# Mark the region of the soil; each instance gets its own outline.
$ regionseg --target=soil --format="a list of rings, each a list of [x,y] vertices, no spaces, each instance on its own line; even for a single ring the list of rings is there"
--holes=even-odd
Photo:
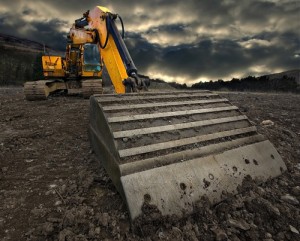
[[[146,202],[143,207],[144,215],[138,218],[134,225],[130,224],[128,212],[124,203],[104,170],[96,159],[90,148],[87,133],[89,101],[76,96],[70,97],[59,96],[43,101],[29,102],[24,100],[22,89],[14,87],[2,88],[0,93],[0,240],[79,240],[233,240],[263,240],[267,241],[278,240],[300,240],[300,125],[300,95],[289,94],[220,92],[243,112],[258,128],[259,132],[271,140],[283,158],[288,169],[283,175],[259,186],[252,179],[245,179],[239,195],[229,197],[223,202],[213,206],[204,198],[196,205],[194,214],[184,218],[170,217],[162,217],[157,209]]]

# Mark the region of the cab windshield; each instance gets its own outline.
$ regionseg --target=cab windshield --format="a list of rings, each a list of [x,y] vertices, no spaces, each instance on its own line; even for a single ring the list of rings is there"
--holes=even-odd
[[[97,71],[97,72],[101,70],[100,61],[100,55],[99,50],[96,44],[85,44],[84,47],[84,70],[87,71]]]

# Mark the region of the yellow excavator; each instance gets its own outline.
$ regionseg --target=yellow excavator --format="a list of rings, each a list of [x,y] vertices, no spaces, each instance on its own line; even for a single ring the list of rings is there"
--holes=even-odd
[[[192,213],[198,201],[205,195],[212,203],[217,203],[223,200],[229,194],[236,194],[244,179],[250,177],[255,180],[262,182],[280,175],[286,170],[286,165],[272,144],[265,137],[258,133],[256,127],[235,107],[228,100],[208,91],[179,91],[169,92],[139,91],[147,88],[148,83],[139,79],[137,71],[120,34],[116,26],[116,20],[120,17],[104,7],[98,6],[86,14],[85,18],[81,20],[80,26],[96,35],[98,48],[115,89],[116,94],[97,94],[90,97],[90,110],[88,134],[93,150],[111,178],[114,184],[126,203],[132,220],[138,217],[142,212],[142,207],[145,203],[155,205],[162,215],[173,215],[182,216]]]
[[[109,73],[114,86],[117,93],[122,93],[134,91],[142,89],[146,89],[149,84],[148,80],[141,80],[137,74],[137,71],[123,41],[116,41],[115,44],[123,44],[114,49],[115,52],[105,51],[106,47],[111,44],[108,40],[109,36],[108,34],[102,44],[100,39],[104,29],[97,29],[91,28],[88,24],[93,18],[88,11],[83,14],[83,17],[76,20],[69,31],[65,57],[45,55],[42,58],[43,73],[45,80],[29,81],[24,84],[24,92],[26,100],[38,100],[47,99],[48,96],[59,91],[67,92],[72,89],[80,89],[84,98],[88,98],[94,94],[101,94],[103,91],[102,81],[103,77],[103,59],[105,60],[107,68],[110,68]],[[124,28],[122,19],[117,15],[110,14],[113,19],[120,18],[124,36]],[[127,72],[116,66],[126,64]],[[126,62],[122,63],[123,59],[118,58],[118,54],[122,56]],[[123,79],[121,83],[115,80]],[[107,31],[114,33],[117,29],[115,26],[115,31]]]

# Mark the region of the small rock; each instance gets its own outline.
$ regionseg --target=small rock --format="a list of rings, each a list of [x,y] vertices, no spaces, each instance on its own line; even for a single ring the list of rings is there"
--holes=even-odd
[[[265,192],[264,188],[260,187],[257,188],[257,193],[261,195],[265,194]]]
[[[88,235],[89,237],[94,238],[95,236],[95,230],[92,228],[90,228]]]
[[[279,185],[284,186],[288,186],[288,183],[284,182],[286,181],[280,180],[278,182]]]
[[[276,207],[272,205],[269,207],[271,212],[272,212],[278,216],[282,215],[280,214],[280,210]]]
[[[160,239],[164,239],[165,237],[165,236],[163,232],[159,232],[158,235],[158,236]]]
[[[99,235],[101,231],[101,228],[100,227],[96,227],[95,230],[95,234]]]
[[[107,225],[108,227],[108,221],[109,217],[108,213],[104,213],[99,216],[99,220],[100,224],[106,227]]]
[[[55,218],[49,217],[48,219],[47,217],[47,221],[53,223],[59,223],[63,220],[59,218]]]
[[[62,203],[63,202],[59,200],[57,201],[56,201],[54,205],[57,206],[61,205]]]
[[[300,163],[299,163],[295,165],[295,169],[296,167],[299,171],[300,169]]]
[[[72,212],[72,210],[68,210],[65,214],[64,223],[65,226],[72,226],[74,225],[76,221],[76,217],[75,216]]]
[[[251,223],[250,226],[251,229],[257,229],[259,227],[253,223]]]
[[[26,159],[25,161],[26,163],[30,163],[34,161],[33,159]]]
[[[239,220],[229,219],[228,221],[230,225],[230,226],[238,228],[244,230],[249,230],[250,228],[249,224],[244,220],[242,220],[242,219],[238,221]]]
[[[127,143],[129,139],[125,137],[126,138],[121,139],[123,140],[123,142]]]
[[[60,189],[62,194],[63,193],[65,192],[67,187],[66,188],[66,184],[63,184]]]
[[[291,225],[289,225],[290,231],[296,234],[299,234],[299,232],[296,228]]]
[[[57,185],[55,184],[51,184],[48,186],[52,189],[57,187]]]
[[[290,204],[297,205],[299,204],[299,201],[294,197],[289,194],[285,194],[287,195],[281,196],[281,200],[282,200]]]
[[[172,228],[173,231],[179,234],[183,233],[182,232],[180,229],[174,226]]]
[[[198,225],[195,224],[193,227],[194,231],[196,235],[196,236],[200,236],[201,235],[199,231]]]
[[[212,230],[215,234],[216,236],[215,237],[216,241],[223,241],[228,240],[228,239],[227,235],[224,230],[217,228],[213,230]]]
[[[240,239],[235,235],[233,235],[230,240],[233,241],[240,241]]]
[[[265,120],[261,122],[261,125],[264,126],[273,126],[274,124],[275,123],[270,120]]]
[[[265,236],[265,238],[272,238],[272,234],[268,233],[266,233]]]
[[[292,188],[291,192],[295,195],[298,196],[300,195],[300,186],[295,186],[297,187]]]
[[[49,222],[47,222],[43,224],[42,229],[42,234],[44,234],[46,236],[52,232],[53,232],[54,228],[53,229],[53,224]]]

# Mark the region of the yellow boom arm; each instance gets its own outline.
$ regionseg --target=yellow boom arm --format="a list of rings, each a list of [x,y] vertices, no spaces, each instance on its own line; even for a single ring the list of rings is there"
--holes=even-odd
[[[137,91],[137,89],[146,89],[149,84],[142,81],[138,78],[137,70],[133,62],[122,38],[116,26],[115,21],[118,17],[122,21],[120,17],[116,14],[111,13],[109,9],[104,7],[98,6],[93,9],[94,10],[89,11],[86,20],[88,23],[88,28],[94,30],[97,36],[96,37],[99,43],[98,45],[105,65],[107,69],[113,84],[115,88],[116,93],[122,93],[134,91]]]
[[[110,35],[107,29],[106,18],[106,14],[111,12],[107,8],[98,6],[91,11],[90,10],[88,21],[89,21],[89,25],[92,29],[96,29],[99,34],[99,41],[104,44],[107,41],[105,48],[103,48],[99,45],[100,52],[103,58],[103,60],[107,69],[114,86],[117,93],[125,93],[125,87],[122,80],[129,78],[125,68],[119,52],[112,35]],[[108,41],[106,39],[108,35]]]

